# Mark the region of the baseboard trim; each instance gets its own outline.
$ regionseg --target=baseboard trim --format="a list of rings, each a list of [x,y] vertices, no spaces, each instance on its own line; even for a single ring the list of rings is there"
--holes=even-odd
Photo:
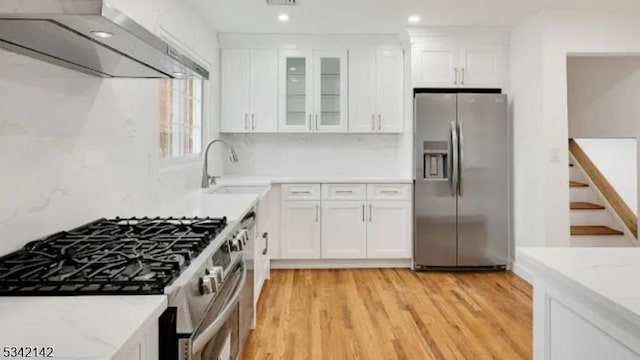
[[[531,285],[533,285],[533,276],[531,272],[527,269],[518,263],[516,262],[512,262],[511,267],[513,273],[517,276]]]
[[[363,268],[411,268],[411,259],[337,259],[333,260],[325,259],[306,259],[302,260],[271,260],[271,269],[340,269]]]

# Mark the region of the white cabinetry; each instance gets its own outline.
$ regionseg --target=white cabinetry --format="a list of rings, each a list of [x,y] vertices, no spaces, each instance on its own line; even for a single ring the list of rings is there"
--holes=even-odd
[[[412,217],[411,184],[289,184],[282,187],[281,219],[281,259],[411,259],[411,225]]]
[[[363,259],[367,257],[367,228],[365,220],[365,204],[361,201],[322,201],[322,259]]]
[[[156,360],[159,358],[158,349],[159,346],[158,341],[158,321],[151,321],[138,330],[134,338],[130,339],[127,345],[122,348],[118,352],[113,358],[113,360]]]
[[[369,201],[369,218],[367,224],[367,246],[366,253],[368,258],[381,259],[394,258],[411,258],[411,232],[412,206],[410,201]]]
[[[349,55],[349,86],[350,90],[349,103],[349,132],[366,133],[397,133],[403,131],[404,103],[404,55],[402,49],[351,49]]]
[[[320,221],[320,201],[283,201],[281,205],[281,259],[317,259],[321,257],[321,249],[320,236],[321,232]]]
[[[347,132],[348,112],[347,52],[340,50],[311,51],[307,50],[281,50],[280,55],[280,132]]]
[[[222,100],[221,107],[221,132],[277,132],[277,105],[277,64],[278,56],[275,50],[223,49],[221,61],[221,96]]]
[[[476,36],[470,31],[466,34],[457,32],[447,35],[440,32],[436,34],[423,33],[418,36],[412,35],[412,73],[413,87],[420,88],[502,88],[505,84],[507,46],[503,36],[498,33],[484,36]]]

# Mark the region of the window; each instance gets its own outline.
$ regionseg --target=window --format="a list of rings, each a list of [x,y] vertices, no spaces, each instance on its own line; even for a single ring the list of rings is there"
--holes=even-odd
[[[204,107],[203,100],[204,80],[175,80],[169,79],[160,81],[160,147],[162,159],[171,159],[200,154],[202,152]]]

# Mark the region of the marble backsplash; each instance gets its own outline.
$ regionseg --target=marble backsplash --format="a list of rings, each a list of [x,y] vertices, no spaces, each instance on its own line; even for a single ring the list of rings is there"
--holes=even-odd
[[[400,168],[401,144],[401,135],[360,134],[224,134],[223,136],[234,145],[240,161],[235,164],[225,161],[224,170],[225,175],[286,176],[322,176],[329,173],[333,176],[356,177],[391,177],[404,175]]]
[[[154,204],[168,201],[200,188],[200,161],[176,167],[164,167],[159,158],[159,91],[158,80],[102,79],[75,72],[0,49],[0,255],[16,249],[27,242],[58,231],[68,229],[102,217],[118,216],[121,212],[134,213],[138,208],[141,215],[152,215],[141,210],[152,208]],[[119,0],[123,10],[152,31],[167,30],[217,69],[218,51],[215,31],[195,14],[188,4],[180,0],[145,1],[134,2]],[[212,109],[219,108],[218,74],[213,70],[209,94]],[[218,114],[212,110],[211,123],[217,124]],[[210,132],[217,133],[217,126]]]

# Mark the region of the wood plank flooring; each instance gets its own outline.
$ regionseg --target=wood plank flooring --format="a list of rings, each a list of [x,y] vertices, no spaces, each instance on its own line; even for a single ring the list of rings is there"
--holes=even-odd
[[[360,270],[274,270],[263,291],[258,308],[258,327],[251,334],[244,351],[244,359],[442,359],[532,359],[532,289],[527,283],[510,273],[417,273],[407,269],[364,269]]]

